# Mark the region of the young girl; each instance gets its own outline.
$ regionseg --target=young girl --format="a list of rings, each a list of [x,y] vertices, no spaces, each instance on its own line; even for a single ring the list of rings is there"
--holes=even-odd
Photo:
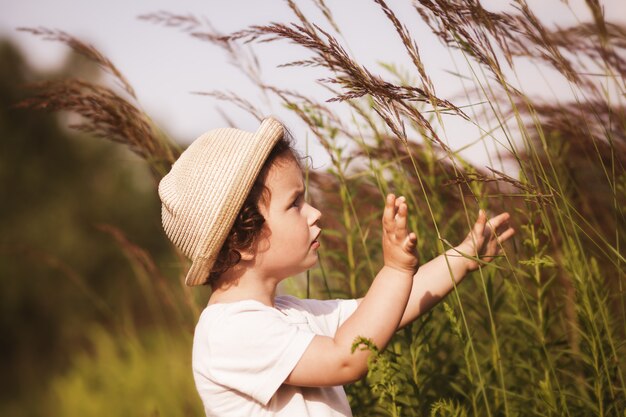
[[[491,219],[488,228],[485,213],[481,211],[471,233],[458,247],[418,268],[415,234],[407,230],[408,209],[404,197],[387,196],[382,220],[384,265],[378,273],[364,298],[356,300],[303,300],[287,296],[276,296],[276,287],[284,279],[307,270],[316,264],[321,230],[319,224],[321,213],[304,200],[303,170],[282,125],[273,118],[266,118],[254,134],[229,128],[207,132],[191,144],[160,183],[163,226],[167,235],[193,262],[186,278],[187,285],[209,284],[213,288],[208,304],[201,314],[195,331],[192,360],[194,376],[207,416],[352,416],[342,385],[362,378],[367,372],[368,350],[350,350],[357,337],[369,338],[379,349],[383,349],[397,329],[409,323],[431,308],[453,288],[453,281],[458,282],[470,271],[478,268],[477,262],[460,254],[489,261],[498,253],[500,245],[515,233],[508,225],[509,214],[503,213]]]

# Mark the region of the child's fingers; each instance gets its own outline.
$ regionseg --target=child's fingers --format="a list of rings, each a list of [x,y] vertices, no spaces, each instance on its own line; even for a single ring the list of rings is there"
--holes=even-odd
[[[511,227],[510,227],[507,229],[502,233],[498,235],[497,240],[498,244],[500,244],[504,242],[514,235],[516,230]]]
[[[416,247],[417,243],[417,237],[415,233],[411,232],[412,233],[409,233],[405,240],[405,245],[408,250],[411,251]]]
[[[408,209],[407,204],[401,203],[398,208],[395,218],[395,233],[396,237],[400,240],[404,240],[407,235],[407,217]]]
[[[407,209],[406,210],[403,215],[406,217],[408,212],[408,207],[406,203],[406,198],[402,196],[396,198],[396,212],[395,219],[398,220],[399,216],[399,212],[401,207],[403,206]],[[396,223],[396,227],[405,228],[406,226],[406,221],[404,225],[398,225],[397,220]]]
[[[510,216],[508,212],[504,212],[490,219],[487,223],[490,230],[492,232],[496,230],[502,225],[509,220]]]
[[[511,229],[511,227],[509,224],[509,219],[507,219],[504,221],[497,227],[496,232],[496,233],[498,237],[500,236],[509,229]]]
[[[487,221],[485,211],[481,209],[479,213],[478,217],[473,227],[472,232],[476,238],[482,236],[485,230],[485,226]]]
[[[394,194],[388,194],[386,198],[385,206],[383,214],[383,229],[388,233],[393,233],[395,220],[395,206],[396,198]]]
[[[383,216],[383,225],[384,231],[398,243],[407,246],[415,246],[416,242],[416,238],[415,234],[411,234],[411,238],[407,229],[408,217],[408,207],[406,203],[406,198],[402,196],[396,197],[392,194],[388,194],[386,200]]]

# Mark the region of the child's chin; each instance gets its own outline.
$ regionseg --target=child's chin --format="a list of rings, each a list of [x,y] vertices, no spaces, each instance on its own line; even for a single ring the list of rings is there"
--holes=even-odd
[[[306,263],[303,265],[302,273],[307,271],[312,268],[316,266],[318,262],[318,259],[317,254],[313,254],[315,255],[312,255],[308,258]]]
[[[310,265],[307,266],[305,271],[310,269],[314,267],[318,264],[318,258],[316,254],[315,257],[311,262]]]

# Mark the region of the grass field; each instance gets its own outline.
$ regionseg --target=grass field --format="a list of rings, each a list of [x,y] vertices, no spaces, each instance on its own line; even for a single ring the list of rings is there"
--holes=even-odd
[[[383,0],[376,0],[404,47],[412,67],[400,72],[391,63],[380,66],[380,75],[362,66],[348,53],[326,3],[315,1],[326,20],[312,22],[294,3],[288,2],[298,20],[294,23],[254,26],[226,36],[198,26],[206,40],[220,45],[254,79],[254,67],[241,52],[246,44],[253,49],[261,42],[290,42],[301,46],[307,58],[289,64],[295,67],[317,67],[328,75],[322,84],[332,98],[324,103],[293,91],[257,82],[256,91],[280,99],[286,112],[294,113],[326,151],[331,162],[328,170],[307,172],[310,199],[325,212],[320,265],[305,278],[289,281],[286,288],[297,295],[324,298],[362,296],[382,262],[379,223],[385,194],[390,191],[406,196],[412,211],[411,228],[418,233],[421,260],[428,260],[457,243],[467,232],[479,209],[511,212],[517,235],[495,262],[472,274],[432,311],[398,333],[386,351],[378,355],[367,378],[346,388],[356,416],[626,416],[625,351],[626,331],[625,264],[626,150],[625,73],[626,28],[604,19],[600,2],[586,1],[593,20],[564,28],[546,28],[524,1],[515,1],[515,13],[489,12],[473,1],[415,1],[413,19],[420,19],[454,54],[458,67],[448,69],[463,79],[464,89],[455,100],[440,97],[420,57],[419,42]],[[52,381],[46,403],[54,415],[134,415],[151,416],[200,415],[202,411],[189,370],[189,350],[194,322],[205,301],[180,285],[187,263],[176,253],[170,257],[179,267],[178,276],[161,272],[150,254],[127,240],[119,230],[107,229],[129,261],[155,325],[144,327],[131,310],[106,313],[116,317],[114,326],[93,326],[89,333],[90,347],[76,357],[68,371]],[[62,41],[96,62],[120,82],[126,93],[117,92],[106,86],[71,80],[48,82],[22,106],[75,112],[83,116],[82,130],[124,144],[148,162],[155,180],[165,173],[181,148],[163,135],[137,103],[131,86],[108,60],[92,48],[65,34],[39,29],[33,33]],[[525,93],[517,74],[519,62],[530,63],[569,87],[573,100],[540,99]],[[445,134],[445,120],[460,118],[480,133],[473,145],[490,154],[488,168],[473,166]],[[200,22],[192,17],[161,13],[145,16],[145,20],[176,27]],[[253,117],[262,112],[245,97],[217,92],[210,94],[250,112]],[[496,141],[500,154],[489,153]]]

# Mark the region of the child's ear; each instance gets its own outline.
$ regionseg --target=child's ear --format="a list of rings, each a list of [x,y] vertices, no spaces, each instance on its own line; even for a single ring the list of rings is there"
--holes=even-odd
[[[250,261],[254,259],[254,252],[250,249],[245,249],[243,250],[239,250],[239,251],[241,258],[242,261]]]

